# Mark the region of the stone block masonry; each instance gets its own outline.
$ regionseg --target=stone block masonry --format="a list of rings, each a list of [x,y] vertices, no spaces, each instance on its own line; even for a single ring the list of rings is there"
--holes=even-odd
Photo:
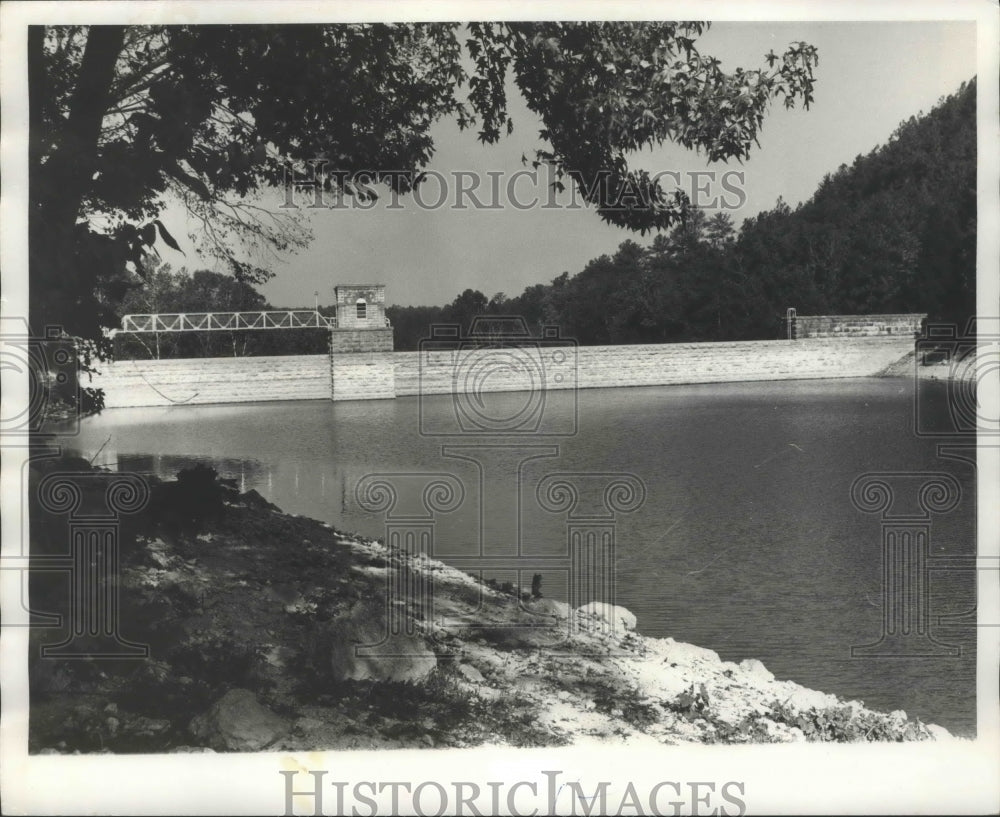
[[[807,379],[826,379],[874,376],[912,350],[914,343],[912,338],[861,338],[856,340],[836,339],[815,339],[790,343],[782,340],[633,346],[625,347],[585,347],[579,349],[579,388]]]
[[[391,328],[373,329],[338,329],[331,331],[330,344],[330,396],[332,400],[387,399],[396,397],[393,358],[393,332]]]
[[[332,355],[366,352],[393,352],[393,332],[392,328],[370,329],[337,329],[330,331],[330,351]]]
[[[796,339],[891,336],[899,336],[914,338],[920,331],[925,314],[883,314],[881,315],[846,315],[796,316],[793,321],[793,335]]]
[[[337,326],[341,329],[353,329],[370,330],[385,327],[385,284],[346,284],[337,286],[334,290],[336,305]]]
[[[447,394],[457,390],[508,391],[524,389],[529,382],[524,369],[506,366],[484,367],[480,378],[470,362],[470,371],[458,370],[443,356],[422,368],[419,353],[382,351],[385,341],[375,337],[377,331],[364,331],[373,347],[362,351],[346,351],[354,342],[349,331],[338,335],[333,355],[135,361],[122,361],[107,365],[91,384],[104,389],[107,408],[314,399],[340,400],[381,399],[420,394]],[[542,352],[532,352],[530,360],[539,361],[545,389],[624,387],[727,382],[862,377],[878,374],[914,350],[912,336],[890,335],[872,337],[678,344],[581,347],[543,347]],[[567,356],[558,362],[553,356],[562,348]]]
[[[566,359],[558,363],[551,358],[559,348],[545,348],[543,371],[546,389],[627,387],[701,383],[861,377],[876,375],[913,350],[914,339],[903,337],[873,337],[853,339],[815,339],[791,342],[785,340],[676,344],[564,347]],[[440,360],[420,361],[420,352],[399,352],[394,354],[396,395],[443,394],[476,388],[489,392],[522,390],[527,379],[522,368],[497,366],[486,378],[477,378],[476,361],[470,357],[467,372],[460,361],[457,370]],[[571,368],[575,356],[575,373]]]
[[[121,361],[104,365],[101,375],[95,375],[90,385],[104,389],[106,408],[318,399],[330,399],[330,366],[328,354],[273,357],[248,357]]]
[[[367,399],[387,399],[396,397],[394,356],[393,352],[359,352],[350,354],[334,354],[330,356],[330,390],[328,396],[335,401]]]

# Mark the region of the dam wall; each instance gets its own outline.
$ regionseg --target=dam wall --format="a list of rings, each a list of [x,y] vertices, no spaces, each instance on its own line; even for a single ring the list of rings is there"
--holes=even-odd
[[[103,372],[83,384],[104,389],[106,408],[291,400],[330,399],[331,391],[330,355],[246,357],[121,361],[103,365]]]
[[[863,377],[877,374],[914,350],[913,336],[887,335],[870,337],[813,338],[793,341],[788,340],[575,347],[561,344],[473,350],[436,350],[427,352],[351,351],[326,355],[126,361],[109,364],[87,384],[104,389],[106,408],[315,399],[351,400],[382,399],[421,394],[515,391],[534,389],[599,388],[752,381]]]
[[[803,316],[791,314],[791,337],[795,339],[891,336],[916,337],[919,333],[926,314],[839,315]]]
[[[503,356],[499,350],[453,354],[451,362],[440,352],[395,352],[395,387],[397,396],[477,391],[524,391],[544,377],[545,389],[628,387],[682,384],[874,376],[913,350],[913,339],[866,338],[850,341],[839,339],[820,339],[804,341],[765,341],[572,347],[542,347],[536,351],[525,349]]]

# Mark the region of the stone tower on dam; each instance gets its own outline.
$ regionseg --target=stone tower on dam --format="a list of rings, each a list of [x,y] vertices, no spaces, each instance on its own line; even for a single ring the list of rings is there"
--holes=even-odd
[[[393,331],[385,316],[385,284],[345,284],[334,287],[336,310],[336,327],[330,330],[331,399],[338,400],[392,398],[396,396],[393,357]]]

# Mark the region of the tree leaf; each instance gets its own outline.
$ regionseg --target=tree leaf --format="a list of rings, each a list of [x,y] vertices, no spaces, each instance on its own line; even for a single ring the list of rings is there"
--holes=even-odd
[[[161,237],[166,244],[173,249],[178,251],[184,254],[177,242],[167,230],[160,220],[156,219],[153,223],[158,229]]]

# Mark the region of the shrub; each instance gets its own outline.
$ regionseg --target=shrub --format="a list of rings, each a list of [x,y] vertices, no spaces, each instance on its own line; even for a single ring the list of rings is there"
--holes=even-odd
[[[534,599],[538,599],[542,598],[542,593],[541,589],[542,581],[542,574],[537,573],[533,575],[531,585],[531,597]]]
[[[224,512],[225,500],[234,492],[220,481],[215,468],[198,463],[193,467],[179,471],[175,482],[162,483],[154,488],[152,507],[154,519],[169,528],[180,529],[197,529],[207,520],[220,518]]]

